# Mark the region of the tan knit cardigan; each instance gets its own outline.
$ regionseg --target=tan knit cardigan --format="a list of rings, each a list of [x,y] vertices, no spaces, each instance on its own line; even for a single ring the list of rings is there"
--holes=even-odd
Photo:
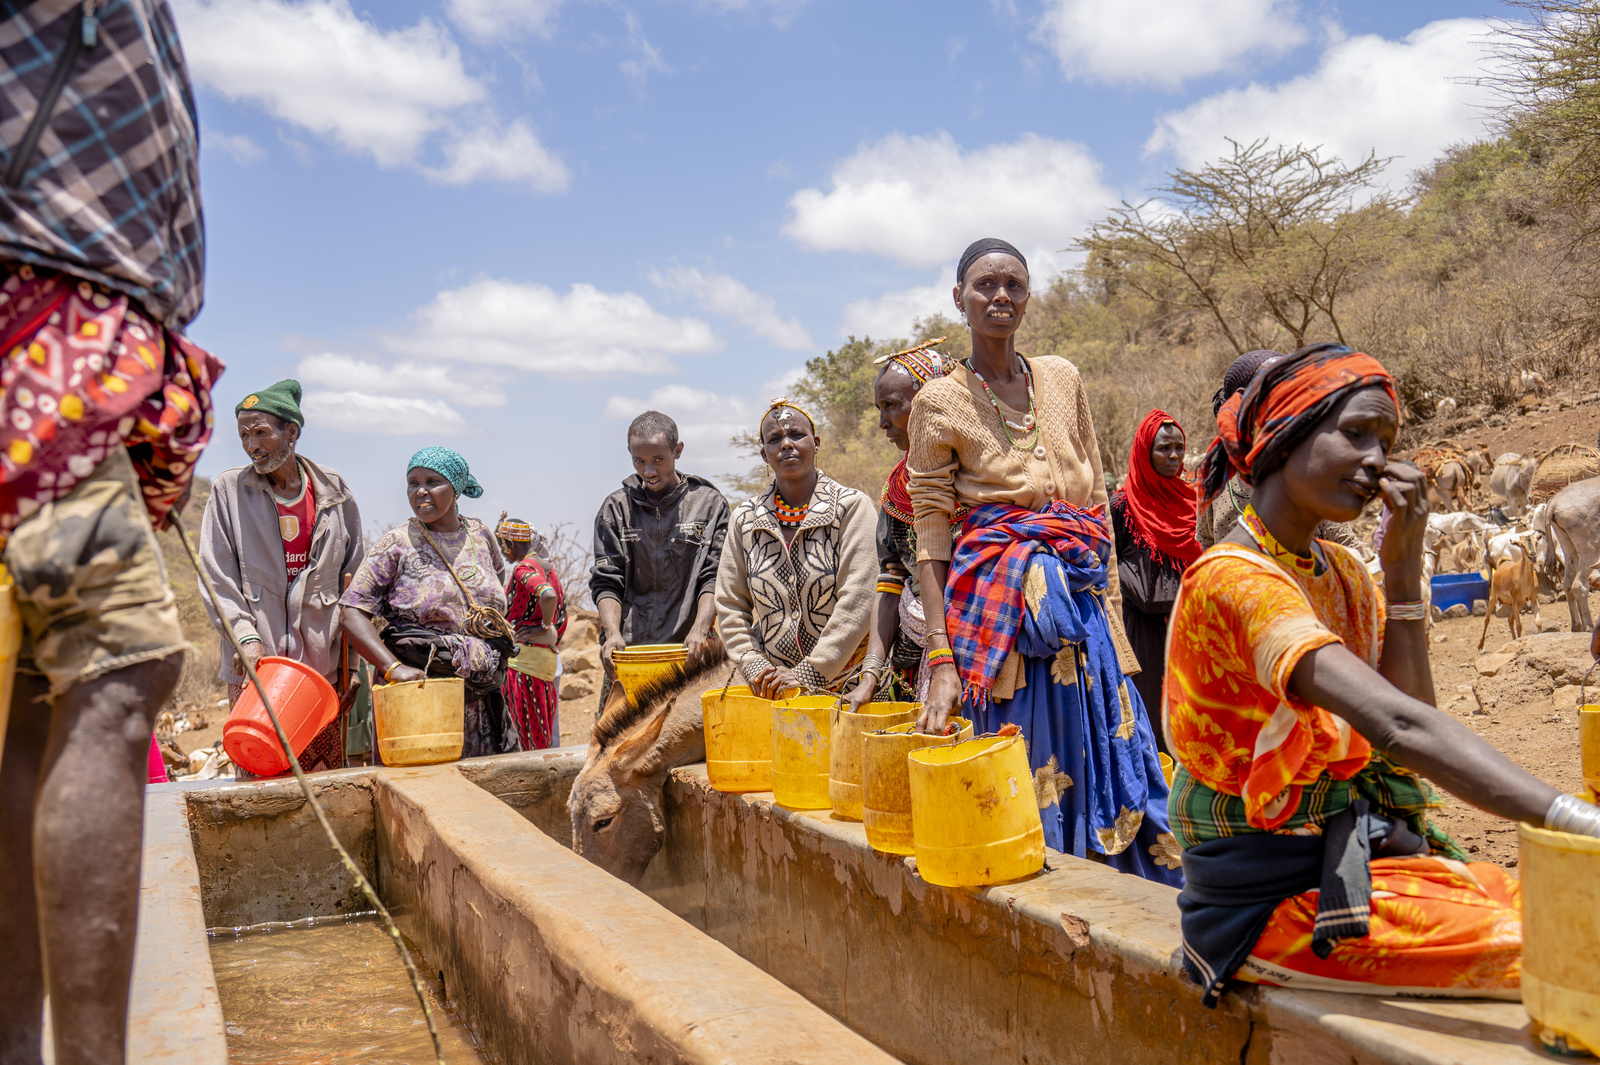
[[[867,637],[877,590],[876,503],[864,494],[820,474],[807,513],[787,545],[776,518],[774,482],[762,495],[739,504],[731,516],[716,582],[717,627],[729,655],[749,682],[775,664],[790,668],[802,683],[814,688],[835,687]]]
[[[1002,502],[1038,510],[1057,498],[1080,508],[1107,503],[1103,470],[1086,392],[1076,367],[1060,357],[1042,356],[1026,359],[1033,374],[1036,412],[1041,430],[1037,450],[1018,450],[1009,443],[1004,426],[977,378],[962,365],[949,376],[927,383],[914,399],[909,429],[909,491],[914,509],[918,559],[948,561],[951,555],[950,519],[958,507]],[[1123,629],[1115,555],[1109,560],[1105,610],[1123,672],[1133,674],[1140,670]],[[993,694],[1004,699],[1020,685],[1021,659],[1013,653],[1003,668]],[[1025,411],[1010,411],[1010,420],[1019,424]],[[1012,432],[1019,441],[1025,434]]]

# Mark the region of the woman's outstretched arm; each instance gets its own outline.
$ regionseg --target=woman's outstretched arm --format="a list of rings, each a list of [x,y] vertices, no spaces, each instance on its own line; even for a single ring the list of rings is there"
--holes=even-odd
[[[1516,765],[1468,727],[1430,705],[1399,690],[1341,644],[1331,643],[1305,654],[1292,671],[1289,687],[1299,698],[1341,716],[1378,750],[1395,762],[1434,781],[1459,798],[1497,816],[1540,826],[1559,792]]]

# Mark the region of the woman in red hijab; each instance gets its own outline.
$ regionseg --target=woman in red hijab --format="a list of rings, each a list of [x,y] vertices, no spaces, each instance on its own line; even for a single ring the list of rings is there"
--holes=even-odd
[[[1122,594],[1122,616],[1125,630],[1141,668],[1131,679],[1145,704],[1153,726],[1161,717],[1167,625],[1184,570],[1198,558],[1203,548],[1196,537],[1197,487],[1183,476],[1185,433],[1172,417],[1161,410],[1152,410],[1140,424],[1133,442],[1126,483],[1112,498],[1110,505]],[[1160,750],[1167,751],[1162,728],[1154,729]]]

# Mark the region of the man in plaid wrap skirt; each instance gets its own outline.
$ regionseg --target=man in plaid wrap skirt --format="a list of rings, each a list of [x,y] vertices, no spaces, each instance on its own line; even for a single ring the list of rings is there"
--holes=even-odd
[[[194,465],[211,432],[210,390],[222,366],[181,334],[203,302],[204,241],[198,186],[197,126],[181,48],[167,0],[15,0],[0,7],[0,540],[24,628],[0,768],[0,1061],[39,1061],[45,990],[49,990],[55,1062],[123,1062],[142,841],[142,805],[153,718],[177,682],[185,644],[154,532],[186,498]]]

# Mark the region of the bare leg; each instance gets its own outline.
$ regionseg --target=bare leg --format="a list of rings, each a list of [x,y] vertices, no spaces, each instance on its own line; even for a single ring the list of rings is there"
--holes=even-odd
[[[147,782],[149,741],[155,715],[173,690],[180,674],[182,654],[137,665],[70,688],[59,701],[52,720],[34,819],[34,860],[46,983],[50,996],[56,1062],[61,1065],[122,1062],[138,900],[144,788]]]
[[[50,710],[39,700],[49,688],[45,678],[20,673],[16,678],[3,754],[0,758],[0,1065],[39,1065],[44,982],[33,874],[33,806],[50,726]]]

